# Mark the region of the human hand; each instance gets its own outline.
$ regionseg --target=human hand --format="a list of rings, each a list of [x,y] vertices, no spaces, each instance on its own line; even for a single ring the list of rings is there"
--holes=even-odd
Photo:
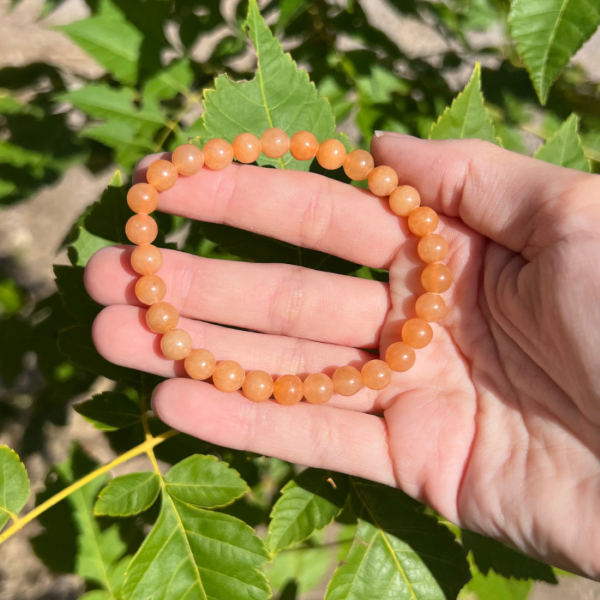
[[[239,393],[223,394],[209,384],[186,379],[181,365],[163,358],[132,290],[137,275],[129,267],[130,247],[108,247],[94,256],[86,269],[86,287],[93,298],[106,306],[94,324],[93,339],[100,353],[114,363],[172,378],[156,388],[153,405],[160,418],[174,428],[216,444],[274,456],[296,463],[344,472],[399,487],[459,525],[495,537],[554,564],[598,578],[600,574],[599,504],[600,500],[600,226],[600,179],[510,153],[480,141],[425,141],[390,133],[374,139],[372,150],[376,163],[393,166],[402,182],[418,188],[424,203],[441,213],[439,232],[448,239],[455,284],[445,295],[449,309],[443,320],[433,324],[434,342],[418,352],[416,365],[407,373],[394,373],[391,385],[379,393],[366,388],[349,399],[335,395],[328,405],[252,403]],[[416,254],[416,240],[382,198],[317,175],[234,165],[217,173],[205,169],[161,194],[160,210],[202,220],[229,224],[390,272],[390,284],[287,266],[218,261],[166,250],[160,276],[167,282],[167,298],[185,318],[180,321],[198,346],[210,349],[218,359],[234,359],[247,370],[262,369],[272,374],[328,372],[343,364],[361,365],[373,356],[356,348],[384,350],[399,338],[402,322],[413,315],[422,264]],[[263,333],[233,330],[208,323],[237,326]]]

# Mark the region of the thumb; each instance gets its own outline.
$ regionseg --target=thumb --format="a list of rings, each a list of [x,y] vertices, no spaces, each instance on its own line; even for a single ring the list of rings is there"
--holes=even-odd
[[[386,164],[395,169],[401,183],[411,185],[419,190],[424,204],[445,215],[460,218],[470,227],[497,242],[531,259],[542,249],[565,237],[571,230],[581,225],[581,220],[571,218],[597,191],[597,176],[553,165],[508,151],[482,140],[423,140],[406,135],[377,131],[370,146],[376,164]]]

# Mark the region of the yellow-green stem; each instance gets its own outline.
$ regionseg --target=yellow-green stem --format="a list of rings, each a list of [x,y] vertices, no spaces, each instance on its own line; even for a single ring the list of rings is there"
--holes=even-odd
[[[178,434],[179,432],[175,430],[170,430],[166,432],[151,438],[89,474],[71,485],[38,506],[21,518],[17,519],[15,523],[0,535],[0,544],[22,529],[23,527],[56,504],[98,477],[109,471],[118,465],[127,461],[134,457],[152,450],[157,445]]]

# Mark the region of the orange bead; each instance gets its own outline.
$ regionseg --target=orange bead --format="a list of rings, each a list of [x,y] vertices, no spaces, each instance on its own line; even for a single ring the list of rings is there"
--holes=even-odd
[[[238,135],[234,138],[232,145],[235,159],[239,162],[246,164],[254,162],[257,160],[261,152],[261,142],[256,136],[251,133],[246,132]]]
[[[403,185],[404,186],[399,186],[392,191],[389,197],[390,209],[399,216],[407,217],[411,211],[420,206],[421,201],[419,192],[411,186]]]
[[[304,382],[304,395],[307,401],[312,404],[323,404],[330,400],[334,391],[334,386],[331,378],[322,373],[314,373],[307,377]]]
[[[158,227],[156,221],[151,217],[145,214],[136,214],[129,219],[126,224],[126,237],[135,245],[149,244],[154,241],[158,233]]]
[[[446,312],[446,304],[442,296],[430,293],[426,293],[419,297],[416,302],[416,312],[419,317],[429,322],[434,322],[442,318]]]
[[[402,341],[412,348],[419,349],[423,348],[431,342],[433,335],[432,327],[423,319],[417,318],[407,320],[402,329]]]
[[[437,263],[435,264],[427,265],[424,269],[421,275],[421,281],[424,288],[427,292],[436,293],[442,293],[448,290],[452,284],[453,278],[451,271],[446,265]]]
[[[147,305],[151,305],[162,301],[166,293],[166,286],[163,280],[159,277],[155,275],[146,275],[137,280],[135,287],[135,292],[136,296],[140,302]]]
[[[168,303],[164,302],[158,302],[152,305],[151,305],[146,314],[146,322],[150,330],[158,334],[164,334],[177,326],[179,318],[179,314],[175,307]]]
[[[256,370],[247,374],[243,383],[242,390],[245,396],[250,400],[256,402],[262,402],[268,400],[271,396],[273,394],[274,384],[273,378],[267,373],[261,370]]]
[[[368,362],[364,365],[361,372],[363,383],[369,388],[375,390],[382,390],[390,384],[392,375],[390,367],[384,361],[376,359]]]
[[[343,164],[344,171],[349,178],[353,180],[365,180],[374,167],[374,159],[370,153],[361,149],[357,149],[350,152],[346,157]]]
[[[351,396],[357,393],[362,387],[362,379],[361,374],[355,367],[349,366],[342,366],[337,369],[333,375],[332,379],[335,391],[339,394],[345,396]]]
[[[148,183],[139,183],[134,185],[128,190],[127,197],[127,202],[132,211],[136,213],[148,214],[153,212],[157,209],[159,202],[159,195],[156,189]]]
[[[385,360],[391,370],[398,372],[406,372],[414,365],[416,358],[416,354],[413,348],[403,342],[397,342],[390,345],[386,351]]]
[[[176,166],[171,161],[160,159],[151,164],[148,168],[146,176],[148,183],[160,192],[173,188],[178,179],[178,171]]]
[[[241,388],[245,378],[245,372],[239,363],[231,360],[227,360],[219,363],[216,367],[213,374],[213,383],[218,390],[225,392],[231,392],[239,390]]]
[[[274,382],[273,394],[277,403],[285,405],[292,405],[300,402],[303,396],[303,383],[297,376],[290,374],[279,376],[279,378]]]
[[[375,195],[381,197],[389,196],[398,185],[398,177],[395,171],[391,167],[383,165],[375,168],[368,174],[368,186],[371,192]]]
[[[153,275],[162,267],[163,261],[163,257],[160,249],[150,244],[144,244],[146,245],[137,246],[133,251],[131,257],[131,265],[135,272],[141,275]]]
[[[267,157],[275,159],[283,157],[289,149],[290,145],[290,138],[284,130],[276,127],[272,127],[264,132],[261,137],[260,140],[262,151]]]
[[[216,360],[213,354],[209,350],[203,349],[194,349],[186,356],[184,364],[187,374],[192,378],[198,380],[205,380],[212,376],[216,367]]]
[[[204,164],[204,156],[202,151],[196,146],[192,144],[183,144],[175,149],[171,159],[179,174],[185,176],[191,176],[199,172],[202,168]]]
[[[333,139],[328,139],[320,144],[316,156],[317,160],[321,167],[327,170],[334,170],[340,168],[343,164],[346,158],[347,154],[345,147],[339,140]]]
[[[441,236],[437,234],[431,233],[422,237],[418,245],[418,252],[419,256],[424,262],[429,263],[439,262],[443,260],[447,257],[449,250],[448,242]]]
[[[317,152],[319,145],[317,138],[310,132],[306,131],[298,131],[291,137],[290,144],[290,152],[294,159],[304,161],[313,159]]]
[[[413,234],[419,236],[424,236],[435,231],[438,225],[438,215],[434,210],[428,207],[420,207],[412,210],[408,217],[408,227]]]
[[[216,138],[206,143],[203,149],[205,165],[213,170],[221,170],[226,168],[232,163],[234,155],[233,148],[227,141],[219,138]]]
[[[172,329],[163,335],[161,339],[161,350],[166,359],[173,360],[181,360],[186,358],[190,353],[192,349],[192,338],[187,332],[181,329]]]

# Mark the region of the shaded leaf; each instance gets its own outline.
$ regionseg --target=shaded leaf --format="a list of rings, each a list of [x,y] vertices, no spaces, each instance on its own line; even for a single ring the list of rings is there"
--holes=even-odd
[[[590,173],[590,163],[585,155],[583,145],[578,133],[578,120],[577,116],[573,114],[567,119],[550,139],[535,152],[535,158],[561,166],[579,170]]]
[[[284,486],[281,496],[273,508],[269,530],[271,551],[275,553],[293,544],[304,540],[333,521],[342,512],[348,493],[348,477],[331,471],[311,468],[305,470]]]
[[[59,291],[62,302],[71,315],[80,323],[85,324],[90,324],[95,317],[100,311],[103,308],[91,298],[85,289],[84,280],[84,271],[83,267],[71,267],[64,265],[54,265],[55,281]]]
[[[19,457],[12,449],[5,445],[0,445],[0,531],[10,518],[16,519],[19,513],[25,505],[30,495],[30,484],[27,472]]]
[[[83,416],[85,420],[91,423],[98,429],[105,431],[113,431],[131,426],[140,422],[140,410],[138,406],[124,394],[110,391],[94,395],[91,399],[79,404],[74,405],[74,410]]]
[[[472,568],[472,578],[467,584],[464,589],[475,594],[479,600],[524,600],[528,597],[532,587],[532,581],[528,580],[524,581],[503,577],[490,570],[486,576],[479,572],[476,568]]]
[[[122,517],[137,514],[146,510],[154,504],[160,491],[160,478],[155,472],[137,472],[114,478],[101,492],[95,505],[93,512],[97,515],[117,516]]]

